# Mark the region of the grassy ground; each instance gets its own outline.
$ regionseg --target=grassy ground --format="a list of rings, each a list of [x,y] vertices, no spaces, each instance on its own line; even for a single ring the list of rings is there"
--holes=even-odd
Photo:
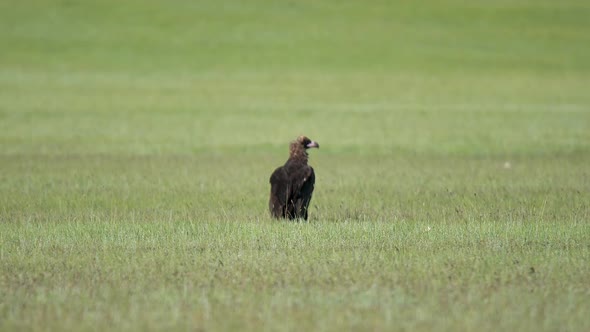
[[[258,0],[246,2],[64,1],[3,1],[0,10],[0,330],[144,330],[148,329],[205,330],[448,330],[589,331],[590,187],[590,6],[582,1],[390,2],[299,1],[291,3]],[[318,180],[307,225],[271,221],[267,214],[268,176],[287,158],[287,142],[304,133],[322,145],[310,155]]]
[[[414,330],[553,330],[582,331],[588,328],[589,227],[585,224],[485,222],[431,224],[430,231],[423,222],[405,221],[392,223],[366,222],[292,224],[264,222],[183,222],[134,223],[118,222],[2,225],[2,329],[99,330],[123,329],[232,330],[337,330],[341,329]]]

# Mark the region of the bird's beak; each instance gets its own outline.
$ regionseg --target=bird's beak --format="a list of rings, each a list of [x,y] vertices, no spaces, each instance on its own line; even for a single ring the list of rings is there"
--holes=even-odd
[[[313,141],[310,142],[312,143],[310,143],[305,147],[310,148],[319,148],[319,144],[317,142]]]

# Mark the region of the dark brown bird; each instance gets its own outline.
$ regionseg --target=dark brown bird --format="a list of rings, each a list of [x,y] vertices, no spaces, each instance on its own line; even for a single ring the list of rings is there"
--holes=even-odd
[[[277,168],[272,174],[270,178],[271,190],[270,194],[269,207],[271,214],[274,218],[299,219],[307,220],[308,216],[308,208],[311,200],[315,182],[315,174],[313,168],[308,165],[308,156],[307,149],[312,148],[319,148],[319,144],[311,140],[305,136],[300,136],[290,143],[290,156],[286,163],[282,166]]]

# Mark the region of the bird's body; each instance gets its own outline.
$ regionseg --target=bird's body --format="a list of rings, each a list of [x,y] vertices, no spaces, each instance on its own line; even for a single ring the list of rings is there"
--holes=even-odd
[[[295,219],[302,219],[307,220],[308,216],[308,209],[314,189],[315,179],[315,174],[313,168],[307,164],[308,160],[308,155],[306,150],[310,148],[319,148],[319,144],[304,136],[300,136],[290,144],[290,156],[286,163],[282,166],[277,168],[272,174],[270,178],[271,190],[270,194],[269,207],[272,216],[276,218]]]

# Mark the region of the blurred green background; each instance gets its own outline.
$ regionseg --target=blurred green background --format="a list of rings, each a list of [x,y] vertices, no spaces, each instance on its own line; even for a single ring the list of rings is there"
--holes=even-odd
[[[587,90],[590,70],[590,9],[586,1],[423,1],[419,3],[408,1],[245,1],[124,1],[3,1],[0,5],[0,113],[0,139],[2,156],[25,154],[192,154],[204,151],[285,151],[286,142],[303,133],[323,143],[321,153],[407,153],[479,155],[524,155],[585,153],[590,149],[590,95]]]
[[[482,208],[493,220],[513,218],[491,210],[496,206],[514,205],[513,199],[525,199],[531,212],[544,204],[562,210],[552,219],[571,220],[576,213],[587,215],[588,207],[583,202],[590,181],[586,165],[590,160],[590,5],[584,1],[394,1],[168,1],[3,1],[0,5],[0,155],[2,166],[2,220],[87,219],[97,213],[108,219],[123,219],[141,212],[145,219],[257,219],[265,215],[269,176],[287,157],[287,143],[302,133],[320,142],[322,148],[310,156],[319,180],[315,200],[319,219],[423,219],[455,213],[455,205],[441,199],[440,191],[470,192],[481,189],[492,198],[468,209],[477,216]]]

